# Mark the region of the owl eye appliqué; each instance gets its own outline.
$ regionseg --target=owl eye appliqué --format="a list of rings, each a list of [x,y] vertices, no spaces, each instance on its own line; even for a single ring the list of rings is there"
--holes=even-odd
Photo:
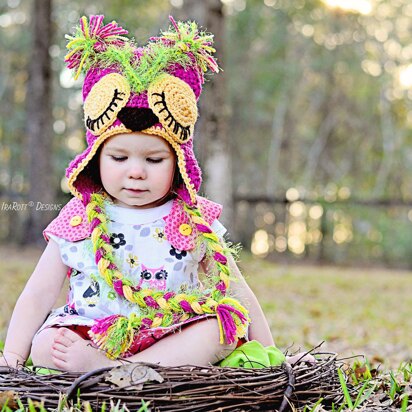
[[[126,79],[121,75],[117,73],[110,73],[98,81],[92,88],[86,98],[84,105],[85,123],[88,130],[97,136],[101,135],[108,127],[114,123],[120,110],[126,105],[130,95],[130,87]]]
[[[154,102],[154,106],[160,105],[158,106],[162,108],[159,110],[159,114],[165,111],[165,116],[162,120],[162,124],[167,125],[168,130],[173,130],[173,134],[178,137],[181,142],[186,142],[190,138],[191,132],[191,126],[184,126],[177,121],[169,110],[167,106],[164,92],[160,93],[153,93],[153,96],[157,96],[160,98]]]
[[[194,127],[198,114],[195,94],[189,85],[184,81],[174,76],[168,74],[164,74],[150,85],[148,89],[148,100],[150,108],[158,118],[163,127],[176,143],[185,143],[193,136]]]
[[[109,105],[101,115],[96,119],[92,119],[88,116],[86,120],[86,126],[90,131],[94,132],[96,127],[96,130],[102,129],[105,125],[106,122],[110,122],[111,118],[110,116],[110,112],[114,113],[116,108],[125,100],[125,93],[119,91],[115,88],[113,98]]]

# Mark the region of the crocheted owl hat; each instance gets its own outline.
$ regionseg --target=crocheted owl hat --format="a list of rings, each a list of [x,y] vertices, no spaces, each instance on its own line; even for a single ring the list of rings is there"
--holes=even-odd
[[[213,56],[213,36],[199,31],[195,22],[177,22],[171,17],[171,27],[159,37],[152,37],[148,44],[142,47],[136,47],[132,40],[124,36],[129,33],[115,22],[103,25],[103,15],[92,15],[88,21],[86,17],[82,17],[74,35],[66,36],[69,41],[66,47],[70,50],[65,59],[68,68],[76,70],[76,79],[82,71],[86,74],[83,86],[84,117],[86,129],[87,148],[72,161],[66,171],[70,191],[85,204],[89,202],[91,194],[100,190],[99,184],[94,178],[96,165],[91,162],[102,143],[113,135],[135,131],[160,136],[166,140],[175,151],[182,183],[176,190],[177,194],[185,203],[192,205],[196,204],[196,196],[201,183],[201,171],[194,155],[192,142],[194,126],[198,116],[197,101],[201,93],[204,80],[203,73],[209,69],[214,72],[218,72],[218,66]]]

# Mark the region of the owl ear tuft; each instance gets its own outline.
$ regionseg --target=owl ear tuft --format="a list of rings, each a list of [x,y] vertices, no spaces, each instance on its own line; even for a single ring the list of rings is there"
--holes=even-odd
[[[80,20],[80,24],[76,28],[76,32],[73,36],[65,35],[69,41],[66,47],[69,51],[65,57],[65,61],[68,68],[76,70],[75,79],[77,79],[82,71],[86,72],[91,65],[96,61],[98,55],[105,52],[109,47],[122,48],[130,41],[125,35],[129,32],[118,25],[115,21],[103,26],[103,15],[91,15],[89,21],[84,15]]]
[[[213,35],[199,30],[196,22],[192,21],[184,22],[180,21],[176,22],[172,16],[168,16],[172,24],[167,32],[162,32],[160,37],[152,37],[151,40],[163,45],[173,48],[183,54],[187,54],[194,58],[198,67],[205,73],[208,69],[215,73],[219,73],[219,67],[216,60],[213,55],[216,51],[213,47]]]

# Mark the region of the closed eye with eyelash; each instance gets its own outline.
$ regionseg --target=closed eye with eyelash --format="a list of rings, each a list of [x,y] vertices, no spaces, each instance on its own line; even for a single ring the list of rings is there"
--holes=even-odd
[[[99,128],[104,125],[106,119],[110,121],[109,112],[114,112],[113,108],[118,106],[118,101],[124,101],[125,99],[124,97],[126,94],[122,92],[119,92],[118,89],[114,89],[114,95],[110,103],[103,113],[98,117],[96,119],[92,119],[88,116],[86,120],[86,127],[93,132],[95,131],[95,127]]]
[[[184,126],[179,123],[173,116],[169,110],[166,103],[165,97],[165,93],[163,92],[161,93],[153,93],[152,96],[158,96],[161,98],[155,102],[154,101],[154,106],[159,105],[163,106],[159,113],[159,114],[166,110],[167,116],[162,120],[165,122],[169,121],[168,125],[169,129],[173,124],[173,133],[177,136],[180,130],[180,138],[183,142],[190,138],[190,126]]]

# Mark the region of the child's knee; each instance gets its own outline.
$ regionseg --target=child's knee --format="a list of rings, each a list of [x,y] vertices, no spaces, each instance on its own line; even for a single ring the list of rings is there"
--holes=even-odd
[[[231,343],[226,343],[220,344],[220,338],[219,327],[218,322],[216,318],[209,318],[201,322],[202,326],[202,330],[198,332],[203,342],[208,342],[208,346],[214,354],[214,361],[211,363],[216,363],[227,357],[236,348],[238,341],[236,340]]]
[[[235,342],[228,344],[221,344],[218,352],[216,355],[217,360],[215,361],[218,362],[219,362],[227,357],[236,349],[238,341],[236,340]]]
[[[35,336],[32,342],[31,353],[31,357],[34,365],[43,366],[48,367],[53,366],[52,361],[51,348],[54,341],[54,338],[59,330],[55,328],[49,328],[42,331]]]

